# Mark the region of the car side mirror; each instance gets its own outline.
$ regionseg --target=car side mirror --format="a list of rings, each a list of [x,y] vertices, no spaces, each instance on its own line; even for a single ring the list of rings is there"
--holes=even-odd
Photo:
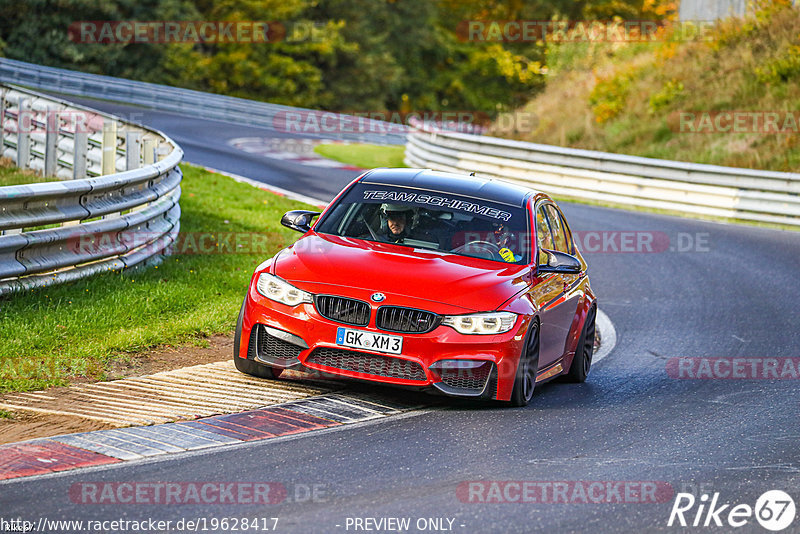
[[[282,225],[297,231],[304,233],[308,232],[311,228],[311,222],[313,218],[320,215],[320,212],[307,211],[303,210],[293,210],[286,213],[282,216],[281,223]]]
[[[567,253],[556,251],[543,249],[540,251],[547,255],[548,260],[546,264],[540,264],[537,269],[539,273],[579,273],[582,269],[582,265],[579,259]]]

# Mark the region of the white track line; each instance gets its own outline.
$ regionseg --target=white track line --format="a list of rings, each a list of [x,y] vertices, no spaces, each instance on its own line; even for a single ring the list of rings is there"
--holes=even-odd
[[[593,356],[592,363],[594,364],[600,361],[608,355],[613,349],[617,342],[617,336],[615,328],[613,324],[609,318],[602,310],[598,309],[596,319],[596,328],[600,331],[601,339],[601,344],[599,349]]]

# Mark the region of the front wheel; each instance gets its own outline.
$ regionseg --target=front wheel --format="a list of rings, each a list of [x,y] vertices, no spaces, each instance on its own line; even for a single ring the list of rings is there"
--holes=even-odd
[[[567,375],[569,381],[581,383],[585,381],[590,371],[594,349],[595,331],[596,307],[592,306],[587,314],[576,349],[575,355]]]
[[[261,378],[274,379],[278,378],[282,374],[282,369],[278,369],[250,360],[239,357],[242,338],[243,319],[246,300],[242,305],[237,321],[234,341],[233,358],[235,366],[240,372]]]
[[[510,402],[512,406],[519,407],[526,406],[532,398],[538,371],[539,349],[539,323],[533,322],[529,330],[526,343],[520,358],[518,365],[511,397]]]

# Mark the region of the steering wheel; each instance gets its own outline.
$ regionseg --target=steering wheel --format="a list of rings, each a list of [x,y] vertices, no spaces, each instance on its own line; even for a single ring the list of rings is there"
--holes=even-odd
[[[455,248],[450,252],[457,253],[467,253],[470,255],[476,255],[479,257],[489,259],[502,259],[499,245],[488,241],[478,240],[474,240]]]

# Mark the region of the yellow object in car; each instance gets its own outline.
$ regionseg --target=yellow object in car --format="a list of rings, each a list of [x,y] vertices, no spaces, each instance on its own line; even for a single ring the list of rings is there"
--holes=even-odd
[[[514,254],[510,249],[506,248],[502,248],[499,252],[502,258],[507,262],[513,263],[517,261]]]

